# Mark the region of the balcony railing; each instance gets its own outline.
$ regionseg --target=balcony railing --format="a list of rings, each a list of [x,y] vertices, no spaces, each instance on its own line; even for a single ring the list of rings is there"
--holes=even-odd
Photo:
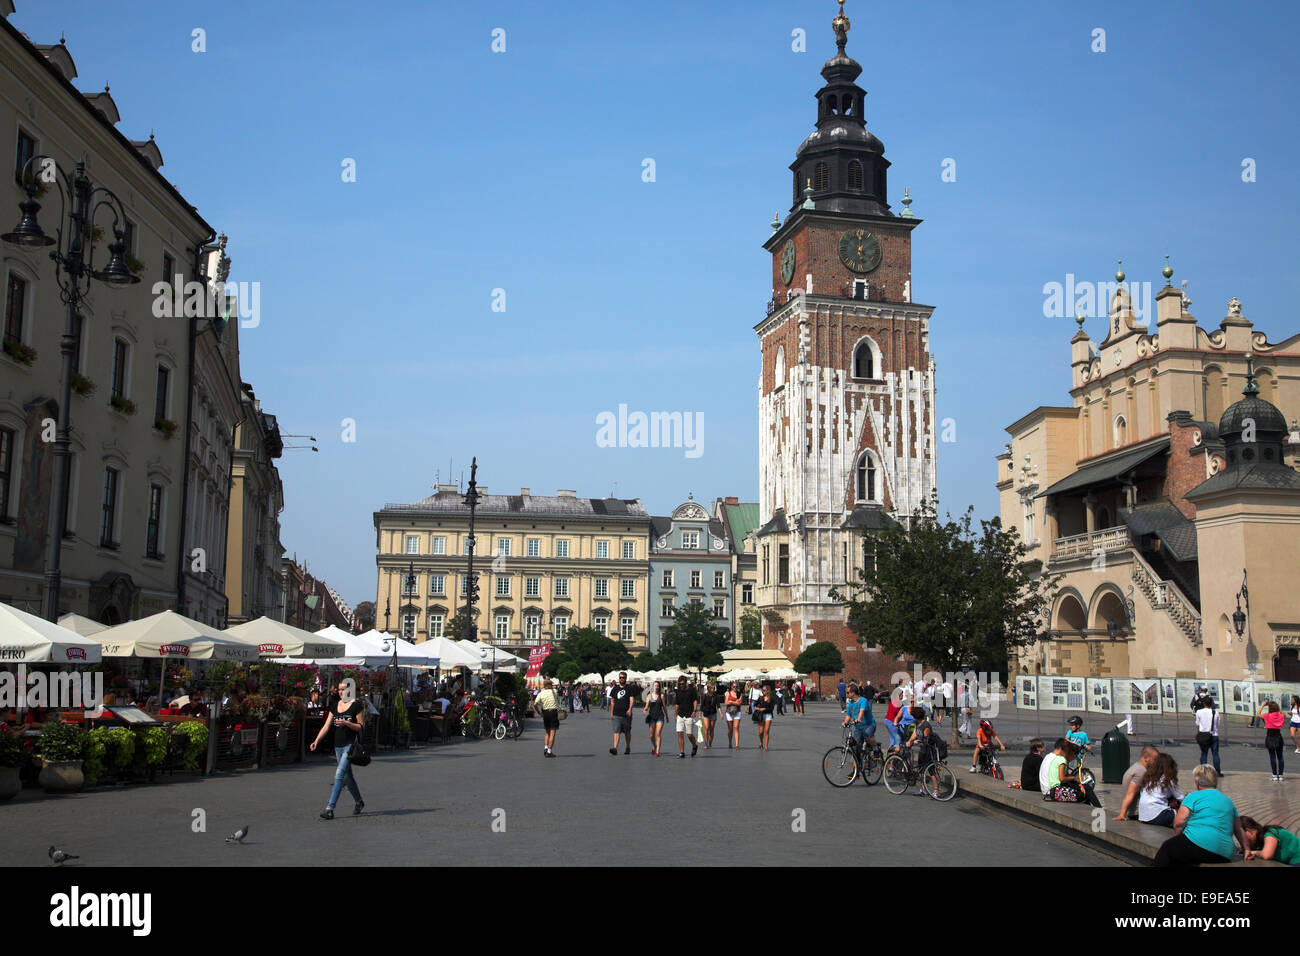
[[[1095,532],[1054,539],[1052,555],[1054,559],[1064,559],[1090,557],[1100,552],[1104,553],[1128,550],[1133,544],[1127,527],[1117,527]]]

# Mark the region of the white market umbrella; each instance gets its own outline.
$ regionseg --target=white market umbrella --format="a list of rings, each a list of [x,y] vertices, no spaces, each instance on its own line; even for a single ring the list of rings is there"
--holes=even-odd
[[[475,645],[456,641],[446,637],[438,637],[429,639],[415,646],[427,654],[438,659],[443,669],[453,669],[459,667],[477,668],[479,663],[479,654],[472,649]]]
[[[0,602],[0,662],[11,663],[54,662],[59,663],[95,663],[101,661],[101,646],[98,640],[80,635],[69,629],[12,606]]]
[[[394,655],[394,647],[392,642],[396,642],[396,658],[399,665],[406,664],[430,666],[438,666],[439,660],[410,642],[395,635],[372,629],[354,638],[359,643],[369,643],[374,645],[377,650],[385,659],[382,663],[391,663]]]
[[[70,612],[61,616],[58,621],[59,625],[72,631],[77,634],[87,637],[92,636],[106,629],[107,625],[102,624],[91,619],[75,613]]]
[[[107,628],[98,635],[104,657],[178,658],[252,662],[259,659],[256,646],[226,638],[220,630],[167,610],[142,619]]]
[[[286,657],[320,659],[343,658],[346,646],[341,642],[322,635],[309,632],[264,616],[226,629],[223,633],[227,638],[256,646],[260,656],[274,658]]]
[[[791,668],[776,668],[767,672],[765,677],[778,680],[795,679],[803,676]]]

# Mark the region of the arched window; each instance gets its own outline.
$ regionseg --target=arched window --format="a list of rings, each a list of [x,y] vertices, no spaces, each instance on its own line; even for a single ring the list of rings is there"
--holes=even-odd
[[[829,168],[825,162],[818,162],[815,167],[814,172],[813,183],[814,191],[818,192],[827,190],[830,186],[830,179]]]
[[[1216,367],[1210,366],[1205,370],[1204,385],[1205,420],[1216,424],[1222,416],[1225,409],[1225,395],[1227,390],[1226,377],[1222,371]]]
[[[856,501],[869,502],[878,501],[878,471],[874,457],[870,451],[864,451],[859,457],[857,464],[855,497]]]
[[[880,375],[880,365],[878,348],[870,338],[865,337],[857,343],[854,349],[852,365],[852,376],[857,379],[877,379]]]
[[[845,95],[842,106],[843,115],[852,115],[854,108],[854,97],[851,95]]]
[[[1127,443],[1127,423],[1124,415],[1118,415],[1114,422],[1114,431],[1113,435],[1114,443],[1114,447],[1119,448]]]
[[[783,346],[778,346],[775,363],[774,387],[780,387],[784,384],[785,378],[785,359]]]
[[[851,160],[848,166],[848,187],[852,190],[862,190],[863,186],[863,171],[861,162],[857,160]]]
[[[838,114],[838,103],[836,95],[828,95],[825,100],[828,114],[833,115]]]

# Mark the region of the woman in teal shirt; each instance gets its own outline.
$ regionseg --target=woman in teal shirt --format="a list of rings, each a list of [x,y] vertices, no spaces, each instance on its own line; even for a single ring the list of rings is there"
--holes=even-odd
[[[1248,842],[1246,860],[1257,859],[1274,860],[1292,866],[1300,865],[1300,838],[1280,824],[1264,826],[1249,816],[1243,816],[1239,819]]]
[[[1192,773],[1198,790],[1187,795],[1179,809],[1173,824],[1175,835],[1161,846],[1154,861],[1154,866],[1181,866],[1194,864],[1231,862],[1234,852],[1233,840],[1235,836],[1244,853],[1250,846],[1232,800],[1218,790],[1218,774],[1211,765],[1203,764],[1196,767]]]

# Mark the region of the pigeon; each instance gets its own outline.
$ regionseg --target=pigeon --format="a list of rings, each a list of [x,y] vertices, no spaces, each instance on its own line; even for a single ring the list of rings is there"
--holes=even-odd
[[[48,852],[48,856],[55,865],[62,866],[65,861],[79,859],[79,856],[71,855],[62,850],[50,845]]]
[[[225,842],[242,844],[249,831],[249,825],[245,825],[226,838]]]

